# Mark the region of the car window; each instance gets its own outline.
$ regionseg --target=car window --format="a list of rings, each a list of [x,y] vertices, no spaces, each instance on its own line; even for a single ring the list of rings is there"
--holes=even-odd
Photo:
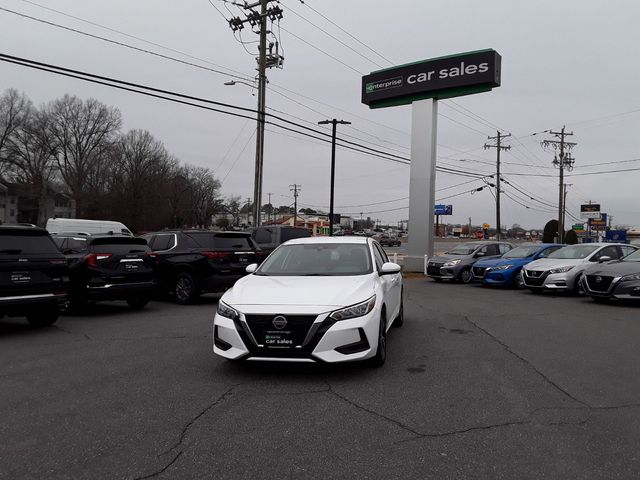
[[[173,246],[174,242],[174,236],[171,234],[160,234],[155,237],[153,245],[153,250],[158,251],[164,251],[169,249]]]
[[[487,245],[480,250],[480,252],[484,254],[484,256],[492,256],[497,255],[499,254],[498,245],[494,244],[489,244],[491,245]]]
[[[253,248],[250,237],[245,235],[218,235],[214,237],[214,245],[215,249],[251,249]]]
[[[620,248],[622,252],[622,256],[626,256],[636,251],[636,248],[629,246],[622,246],[618,247]]]
[[[500,244],[499,247],[499,252],[500,254],[504,254],[508,252],[513,249],[508,245],[506,244]]]
[[[63,249],[67,239],[64,237],[51,236],[54,242],[62,252]]]
[[[609,246],[604,248],[593,257],[597,260],[601,258],[606,256],[611,258],[612,260],[620,258],[620,253],[617,247],[618,246]]]
[[[559,246],[553,246],[555,247],[550,247],[544,250],[540,253],[539,258],[545,258],[549,256],[552,253],[561,248],[563,247]]]
[[[252,237],[256,243],[261,244],[268,244],[275,243],[274,232],[269,228],[258,228],[252,232]]]
[[[378,248],[377,249],[374,243],[373,254],[374,252],[374,257],[377,269],[380,270],[382,266],[385,262],[384,258],[380,252]]]
[[[4,254],[60,254],[59,248],[49,235],[40,235],[26,234],[22,235],[18,233],[14,234],[4,234],[0,238],[0,257]]]
[[[368,245],[362,244],[341,244],[331,243],[325,244],[315,243],[313,244],[291,244],[281,245],[264,261],[255,274],[266,276],[343,276],[360,275],[372,273],[372,264]]]
[[[65,244],[64,249],[65,253],[74,254],[83,253],[87,251],[87,238],[72,237],[74,238],[68,238]]]
[[[284,228],[281,233],[281,241],[284,242],[292,239],[299,238],[306,238],[311,236],[309,230],[305,228]]]
[[[374,247],[378,252],[382,258],[383,259],[383,263],[385,263],[390,262],[386,253],[378,243],[373,243]]]
[[[109,253],[119,255],[134,253],[145,253],[151,251],[145,239],[133,237],[116,237],[114,238],[98,238],[91,241],[89,248],[89,250],[95,253]]]
[[[597,245],[579,244],[577,245],[572,245],[563,247],[552,253],[547,258],[564,259],[584,259],[596,251],[600,247]]]
[[[145,239],[152,250],[154,249],[155,235],[145,235],[141,237],[141,238]]]

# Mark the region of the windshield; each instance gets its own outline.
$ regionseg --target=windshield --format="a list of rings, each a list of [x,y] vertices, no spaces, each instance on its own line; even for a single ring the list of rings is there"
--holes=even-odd
[[[535,246],[522,246],[514,249],[504,254],[502,258],[509,259],[515,259],[526,258],[534,255],[541,247]]]
[[[573,245],[562,248],[550,254],[547,258],[564,259],[584,259],[601,247],[597,245],[581,244],[583,245]]]
[[[637,250],[632,253],[626,256],[621,260],[623,261],[636,262],[640,262],[640,250]]]
[[[329,243],[325,244],[304,244],[282,245],[271,254],[256,271],[255,275],[274,276],[341,276],[362,275],[372,273],[372,264],[368,245],[362,244],[344,244]]]
[[[458,245],[451,250],[446,252],[446,254],[453,255],[469,255],[473,253],[477,249],[482,246],[481,244],[471,243],[466,243]]]

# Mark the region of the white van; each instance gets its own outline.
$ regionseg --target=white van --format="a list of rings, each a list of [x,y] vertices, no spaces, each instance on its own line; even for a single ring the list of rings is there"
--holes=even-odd
[[[122,222],[103,220],[74,219],[64,218],[51,218],[47,220],[45,229],[50,233],[62,233],[85,234],[93,235],[100,234],[113,234],[134,235]]]

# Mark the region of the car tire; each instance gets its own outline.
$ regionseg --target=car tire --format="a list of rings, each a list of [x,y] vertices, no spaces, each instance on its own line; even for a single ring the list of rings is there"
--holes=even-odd
[[[37,327],[48,327],[54,324],[57,320],[59,316],[59,310],[51,310],[53,311],[46,312],[30,313],[26,315],[27,320],[32,326]]]
[[[394,321],[392,325],[392,327],[399,328],[403,326],[404,320],[403,296],[401,292],[401,296],[400,307],[398,315]]]
[[[126,300],[127,303],[132,309],[137,310],[143,309],[149,302],[151,300],[148,298],[131,298]]]
[[[193,303],[199,296],[196,283],[192,275],[188,273],[184,272],[178,274],[175,281],[174,292],[176,302],[181,305],[185,305]]]
[[[517,273],[513,282],[513,288],[517,289],[521,289],[525,288],[524,280],[523,280],[521,271]]]
[[[462,283],[467,284],[471,283],[473,280],[473,275],[470,268],[464,268],[460,273],[458,278]]]
[[[378,337],[376,353],[374,357],[370,359],[368,363],[370,367],[378,368],[383,366],[386,360],[387,341],[386,336],[386,314],[384,309],[381,314],[379,325],[379,333]]]

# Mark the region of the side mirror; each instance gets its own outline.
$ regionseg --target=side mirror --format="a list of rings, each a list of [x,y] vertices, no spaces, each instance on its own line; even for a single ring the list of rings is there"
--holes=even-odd
[[[485,253],[483,252],[478,252],[475,254],[475,258],[479,258],[485,256]]]
[[[609,256],[603,256],[598,259],[599,264],[600,263],[602,263],[607,262],[611,260],[611,257]]]
[[[380,275],[387,275],[396,274],[401,272],[401,266],[395,263],[389,262],[387,262],[382,265],[380,272]]]
[[[254,263],[249,265],[245,268],[246,273],[251,274],[255,272],[258,267],[258,263]]]

